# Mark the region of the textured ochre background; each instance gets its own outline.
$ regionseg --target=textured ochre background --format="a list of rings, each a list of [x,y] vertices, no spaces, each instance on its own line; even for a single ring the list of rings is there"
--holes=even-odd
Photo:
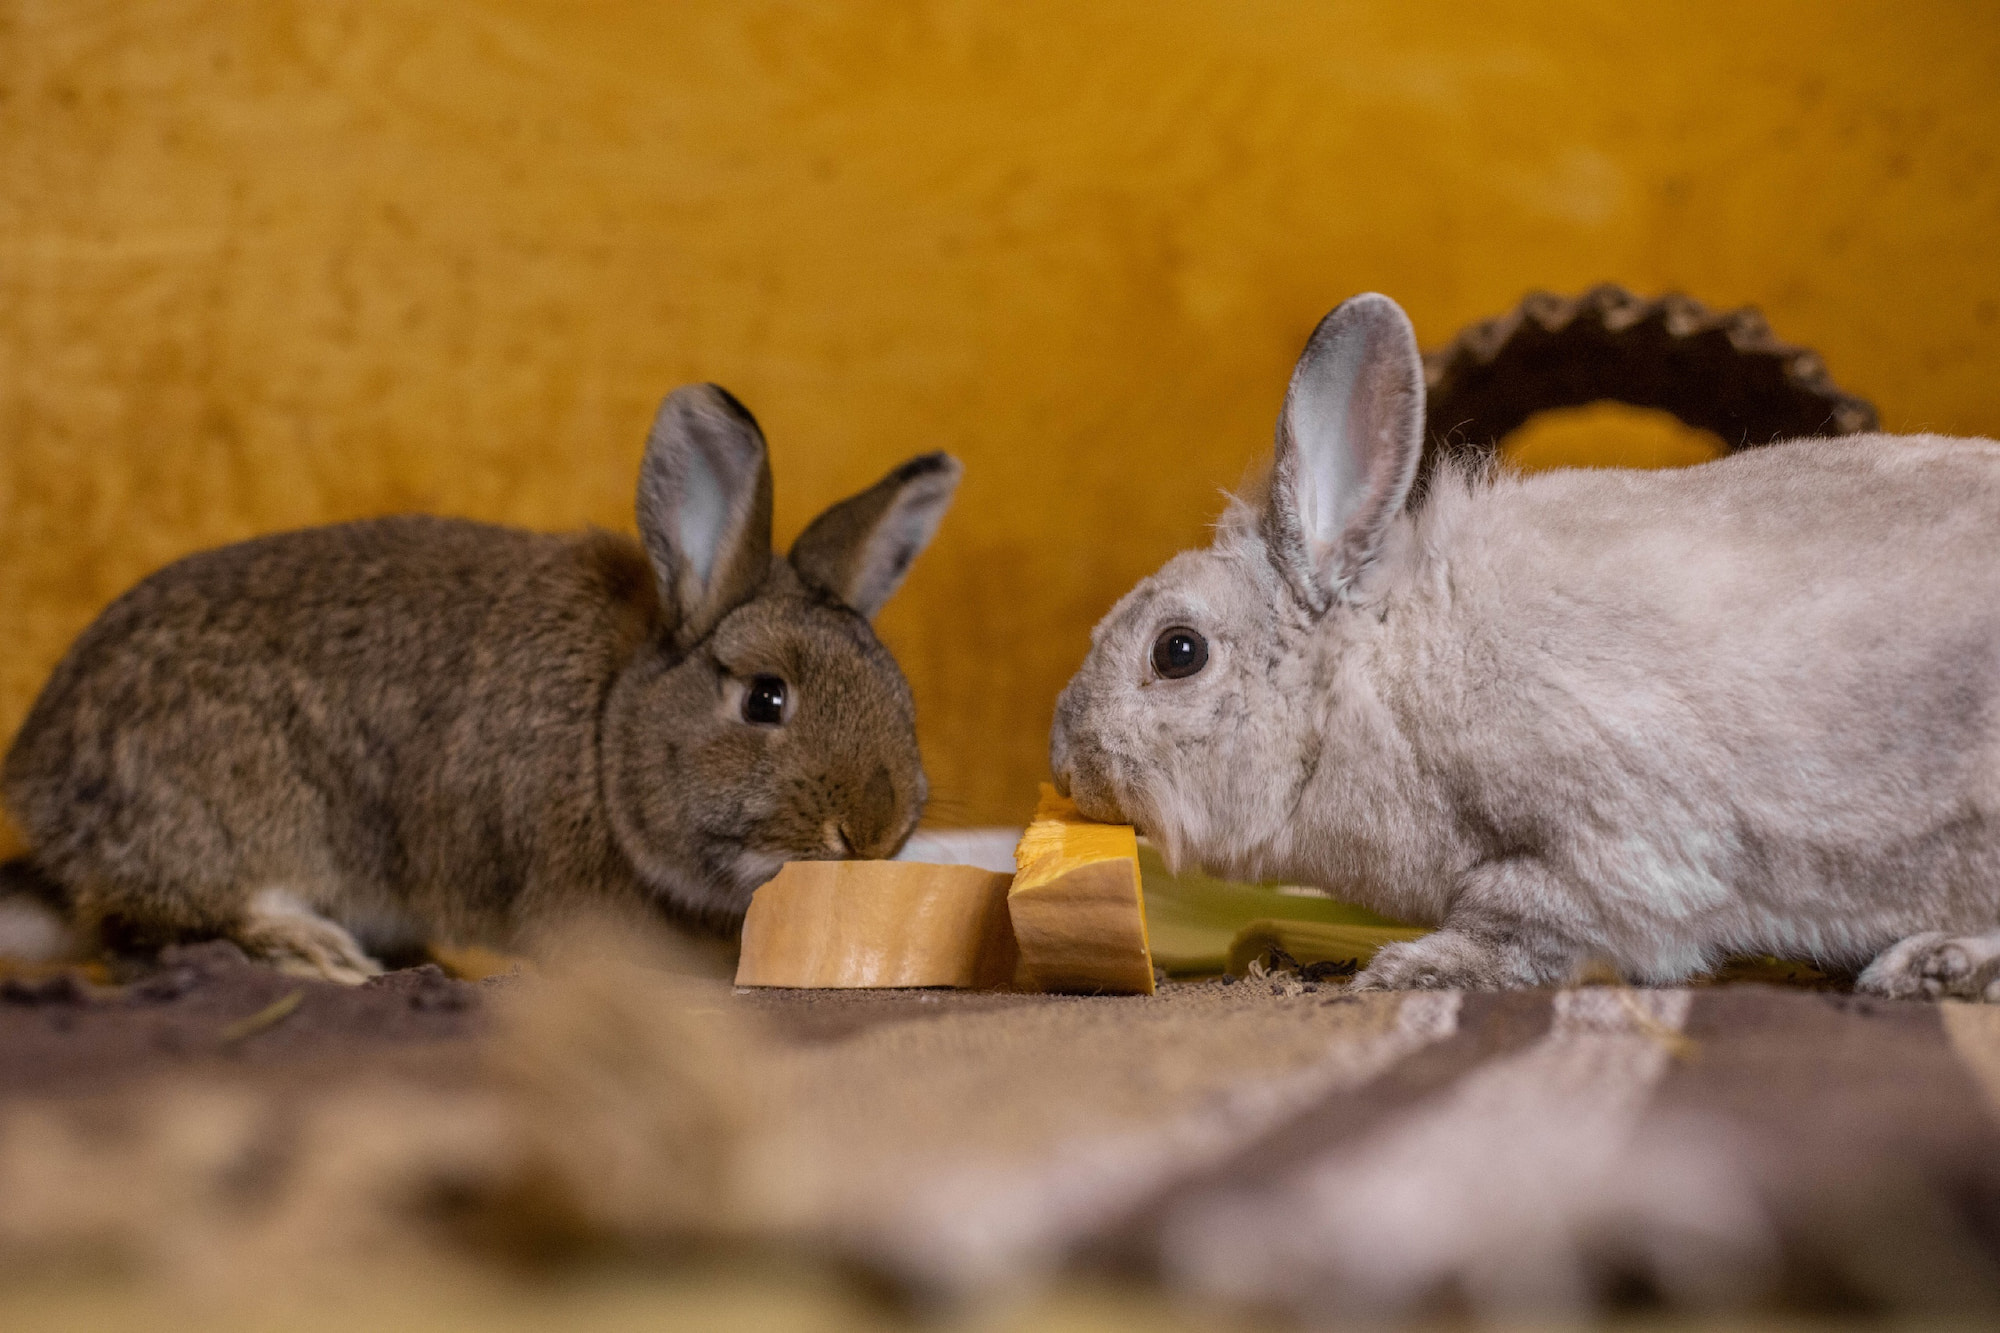
[[[1393,293],[1431,342],[1541,286],[1569,292],[1602,278],[1764,308],[1780,334],[1820,349],[1843,385],[1877,400],[1889,426],[2000,434],[2000,12],[1990,3],[1370,2],[663,3],[9,0],[0,14],[0,734],[9,734],[67,640],[121,587],[181,552],[263,531],[386,511],[427,509],[538,526],[629,525],[637,452],[654,403],[673,384],[710,377],[736,390],[764,420],[774,448],[781,535],[909,453],[944,446],[969,464],[959,506],[880,627],[912,677],[942,821],[1018,819],[1031,806],[1051,702],[1109,601],[1171,551],[1201,539],[1218,497],[1263,447],[1291,360],[1318,315],[1360,288]],[[1543,456],[1590,454],[1588,419],[1543,442]]]

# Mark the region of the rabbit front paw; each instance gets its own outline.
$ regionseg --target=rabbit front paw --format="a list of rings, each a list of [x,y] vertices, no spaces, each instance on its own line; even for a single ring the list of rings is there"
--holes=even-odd
[[[252,958],[286,972],[355,986],[384,971],[345,928],[313,911],[283,890],[266,890],[256,895],[233,938]]]
[[[1511,942],[1475,935],[1467,931],[1445,928],[1417,940],[1386,945],[1377,952],[1369,966],[1354,979],[1352,990],[1446,989],[1457,990],[1492,990],[1535,985],[1540,979],[1530,965],[1528,951]]]
[[[1954,997],[2000,1003],[2000,931],[1979,935],[1952,936],[1942,932],[1925,932],[1902,939],[1878,955],[1856,980],[1857,990],[1890,998],[1929,998]]]

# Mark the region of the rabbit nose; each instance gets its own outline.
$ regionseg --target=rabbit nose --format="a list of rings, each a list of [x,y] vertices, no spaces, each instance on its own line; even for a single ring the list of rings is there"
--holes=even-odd
[[[879,859],[892,854],[901,841],[901,833],[914,821],[887,768],[882,766],[874,772],[863,786],[859,796],[842,803],[842,808],[827,814],[821,826],[823,844],[830,855],[845,859]]]

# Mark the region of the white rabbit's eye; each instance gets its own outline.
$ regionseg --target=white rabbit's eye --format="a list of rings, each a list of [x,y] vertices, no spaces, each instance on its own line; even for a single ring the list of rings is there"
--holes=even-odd
[[[779,677],[768,675],[759,675],[751,679],[743,700],[742,713],[744,721],[751,724],[776,726],[782,724],[787,693],[786,683]]]
[[[1205,639],[1198,632],[1186,627],[1173,627],[1160,634],[1152,648],[1152,664],[1162,678],[1179,679],[1191,676],[1202,670],[1208,659],[1208,647]]]

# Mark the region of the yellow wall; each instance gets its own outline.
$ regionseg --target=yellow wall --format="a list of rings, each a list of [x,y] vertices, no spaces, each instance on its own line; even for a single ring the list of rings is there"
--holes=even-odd
[[[120,588],[180,552],[270,529],[415,507],[541,526],[627,526],[639,443],[661,392],[695,377],[721,380],[754,407],[773,439],[781,534],[905,455],[944,446],[969,464],[959,506],[880,627],[912,676],[942,820],[1018,819],[1031,807],[1051,702],[1108,602],[1171,551],[1199,540],[1224,486],[1263,448],[1291,360],[1318,315],[1359,288],[1395,294],[1431,342],[1541,286],[1570,291],[1601,279],[1763,307],[1781,334],[1822,350],[1842,385],[1876,399],[1890,427],[2000,433],[2000,12],[1989,1],[1882,3],[1272,3],[515,3],[510,0],[200,3],[189,0],[6,0],[0,21],[0,734],[10,733],[66,641]]]

